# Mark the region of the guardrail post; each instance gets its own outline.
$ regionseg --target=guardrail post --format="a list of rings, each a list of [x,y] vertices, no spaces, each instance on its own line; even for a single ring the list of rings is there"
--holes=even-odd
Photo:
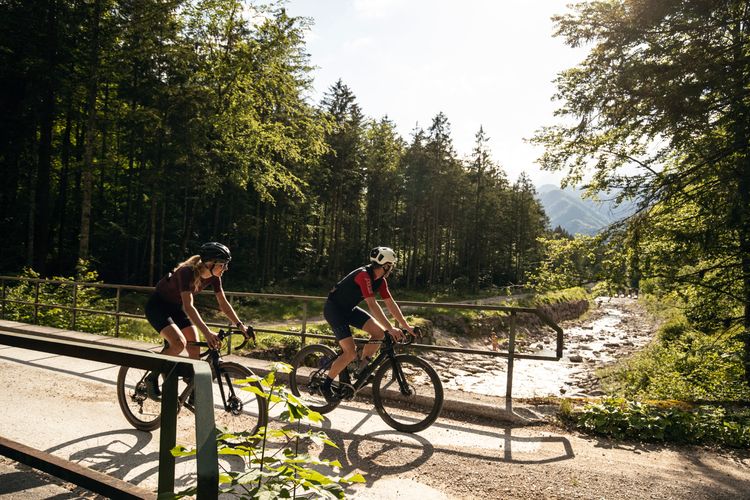
[[[506,394],[506,411],[512,413],[512,391],[513,377],[514,361],[515,339],[515,322],[516,316],[514,311],[512,311],[510,316],[509,325],[509,335],[508,356],[507,371]]]
[[[301,346],[304,346],[306,342],[307,320],[308,314],[308,303],[306,299],[303,303],[303,313],[301,333]]]
[[[120,330],[120,306],[121,292],[121,288],[119,285],[116,289],[116,310],[115,323],[116,321],[115,330],[115,336],[119,338]]]
[[[40,282],[36,280],[35,285],[34,308],[33,323],[35,324],[39,323],[38,322],[39,296]]]
[[[177,404],[177,383],[178,377],[173,365],[168,373],[164,374],[165,379],[162,388],[161,417],[158,483],[158,498],[166,498],[174,493],[175,465],[175,458],[170,451],[176,446]]]
[[[212,394],[212,376],[210,368],[207,363],[194,364],[195,400],[196,456],[197,462],[198,484],[197,499],[218,499],[218,486],[219,482],[218,465],[218,454],[216,438],[217,432]]]
[[[72,324],[71,329],[74,330],[76,329],[77,313],[77,301],[78,285],[74,281],[73,286],[73,294]]]

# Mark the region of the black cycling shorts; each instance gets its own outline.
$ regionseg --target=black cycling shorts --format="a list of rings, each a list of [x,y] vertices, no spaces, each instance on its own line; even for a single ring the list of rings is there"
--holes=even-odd
[[[351,310],[342,309],[330,300],[326,300],[324,307],[324,317],[332,328],[337,340],[341,341],[352,336],[351,326],[362,329],[367,321],[372,317],[365,311],[357,306]]]
[[[181,304],[175,304],[165,300],[155,292],[149,299],[145,307],[146,318],[155,330],[160,333],[166,327],[171,324],[175,325],[181,330],[192,325],[192,323],[184,311]]]

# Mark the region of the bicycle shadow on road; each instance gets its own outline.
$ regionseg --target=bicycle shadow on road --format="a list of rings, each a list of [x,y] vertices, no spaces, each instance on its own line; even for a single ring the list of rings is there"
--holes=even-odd
[[[429,430],[419,434],[404,433],[393,430],[382,430],[361,434],[357,433],[368,418],[377,416],[370,413],[355,425],[353,429],[342,431],[332,429],[329,421],[324,425],[326,432],[339,448],[324,448],[320,454],[320,458],[341,461],[343,471],[359,470],[365,472],[367,480],[366,487],[370,489],[377,480],[390,476],[398,476],[426,464],[429,468],[431,459],[438,454],[448,456],[437,460],[450,460],[450,456],[514,464],[544,464],[573,459],[575,455],[570,441],[565,436],[521,435],[521,428],[503,427],[497,429],[477,428],[441,421],[436,422]],[[445,435],[445,438],[433,438],[421,434]]]
[[[145,488],[155,490],[157,486],[159,467],[158,435],[131,429],[120,429],[84,436],[54,446],[44,451],[97,471]],[[197,478],[195,457],[176,457],[175,462],[175,486],[177,490],[195,485]],[[245,465],[241,457],[221,457],[222,470],[245,470]],[[153,442],[155,447],[147,447]]]

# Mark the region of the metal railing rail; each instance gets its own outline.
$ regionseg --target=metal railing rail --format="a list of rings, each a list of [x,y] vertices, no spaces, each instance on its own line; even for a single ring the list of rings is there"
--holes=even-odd
[[[509,402],[512,396],[513,368],[515,359],[558,361],[563,356],[563,330],[546,314],[538,308],[483,305],[456,303],[443,303],[408,301],[399,301],[399,305],[408,308],[435,308],[507,312],[509,317],[509,334],[507,351],[495,351],[423,344],[410,344],[411,349],[441,352],[450,352],[507,358],[508,364],[506,387],[506,397]],[[121,311],[121,291],[151,293],[155,287],[128,285],[81,282],[5,276],[0,276],[1,296],[0,320],[5,318],[6,303],[22,304],[34,306],[34,318],[37,318],[39,308],[53,308],[112,316],[116,317],[115,335],[119,336],[120,318],[144,319],[145,315],[137,315]],[[39,302],[39,288],[41,284],[57,284],[74,286],[74,297],[78,287],[91,287],[116,290],[115,311],[87,309],[61,304],[45,304]],[[556,343],[554,355],[516,353],[516,323],[518,314],[531,314],[537,316],[542,323],[556,332]],[[296,300],[302,302],[302,315],[300,328],[295,331],[259,327],[255,328],[256,332],[300,337],[303,345],[308,338],[327,340],[335,340],[335,336],[315,334],[308,332],[309,312],[309,302],[324,302],[327,297],[290,294],[272,294],[249,292],[234,292],[224,290],[228,300],[233,301],[238,298],[257,298],[277,300]],[[7,299],[6,281],[26,281],[35,284],[35,302]],[[227,323],[217,323],[207,322],[210,327],[224,327]],[[75,330],[75,316],[71,328]],[[212,294],[209,290],[201,294]]]
[[[178,409],[177,394],[178,377],[194,374],[196,396],[195,409],[195,422],[198,481],[198,499],[218,499],[218,454],[216,444],[211,372],[208,364],[203,361],[158,354],[85,342],[43,337],[26,333],[21,329],[3,326],[0,330],[0,344],[59,355],[123,366],[127,366],[148,370],[157,370],[164,374],[165,379],[162,389],[158,490],[159,498],[171,498],[174,494],[175,470],[175,458],[170,452],[176,445],[177,413]]]

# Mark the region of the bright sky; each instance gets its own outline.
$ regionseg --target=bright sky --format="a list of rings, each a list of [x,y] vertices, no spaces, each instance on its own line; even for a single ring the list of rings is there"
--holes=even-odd
[[[286,5],[289,15],[312,17],[315,23],[307,38],[307,47],[316,68],[313,99],[318,103],[324,93],[339,77],[353,91],[364,113],[371,118],[379,119],[386,115],[395,123],[400,134],[408,141],[415,126],[427,128],[440,110],[449,118],[455,150],[462,157],[470,155],[480,124],[489,138],[493,159],[502,166],[512,181],[524,170],[538,186],[545,183],[558,183],[561,175],[541,171],[535,161],[542,151],[525,142],[539,126],[552,124],[555,106],[551,99],[555,89],[552,81],[559,71],[576,65],[585,55],[584,50],[566,47],[560,38],[553,38],[552,15],[566,12],[567,0],[290,0]]]

